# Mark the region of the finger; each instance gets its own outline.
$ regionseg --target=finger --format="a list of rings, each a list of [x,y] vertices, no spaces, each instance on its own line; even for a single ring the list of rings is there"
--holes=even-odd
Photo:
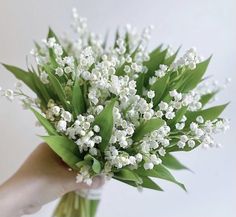
[[[95,177],[94,176],[92,184],[90,188],[95,189],[102,187],[105,183],[105,177],[102,175],[100,175]]]
[[[99,176],[94,177],[91,185],[89,185],[83,182],[79,183],[76,183],[74,179],[70,189],[72,191],[84,189],[86,190],[87,189],[95,189],[99,188],[103,186],[105,182],[105,177],[103,175],[99,175]]]

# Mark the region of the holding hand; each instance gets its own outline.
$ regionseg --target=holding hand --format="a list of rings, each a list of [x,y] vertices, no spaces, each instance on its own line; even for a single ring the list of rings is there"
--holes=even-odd
[[[27,214],[33,213],[39,210],[43,205],[60,197],[69,192],[77,190],[98,188],[103,185],[104,179],[99,176],[94,178],[93,183],[90,187],[84,183],[77,184],[75,179],[76,173],[70,170],[59,157],[49,148],[47,144],[43,143],[38,146],[14,175],[6,182],[0,186],[0,203],[1,217],[18,217]]]

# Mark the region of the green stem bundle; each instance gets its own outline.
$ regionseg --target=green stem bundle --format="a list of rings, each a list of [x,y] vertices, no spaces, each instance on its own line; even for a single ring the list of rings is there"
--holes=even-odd
[[[62,197],[55,211],[54,212],[53,217],[95,217],[97,209],[99,202],[99,200],[92,200],[85,198],[81,196],[75,192],[70,192]]]

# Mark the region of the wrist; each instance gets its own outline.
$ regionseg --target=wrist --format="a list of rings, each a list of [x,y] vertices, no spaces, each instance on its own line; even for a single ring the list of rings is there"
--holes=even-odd
[[[20,200],[18,190],[16,192],[16,188],[13,184],[11,180],[9,180],[4,183],[4,184],[0,186],[0,201],[1,201],[0,205],[0,209],[3,217],[11,217],[9,216],[18,217],[24,214],[21,212],[24,210],[19,208],[22,201]],[[19,201],[17,204],[17,200]]]
[[[40,190],[41,184],[38,182],[34,182],[25,177],[21,178],[21,177],[14,176],[6,182],[1,186],[0,187],[0,198],[1,204],[0,202],[1,217],[19,217],[26,214],[30,214],[35,212],[39,210],[40,206],[35,195],[37,195],[38,191],[39,188]]]

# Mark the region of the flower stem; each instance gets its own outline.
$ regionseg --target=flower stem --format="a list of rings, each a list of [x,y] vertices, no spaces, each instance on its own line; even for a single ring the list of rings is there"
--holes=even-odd
[[[53,217],[95,217],[97,209],[99,202],[99,200],[90,200],[81,196],[74,192],[71,192],[63,196],[54,212]]]

